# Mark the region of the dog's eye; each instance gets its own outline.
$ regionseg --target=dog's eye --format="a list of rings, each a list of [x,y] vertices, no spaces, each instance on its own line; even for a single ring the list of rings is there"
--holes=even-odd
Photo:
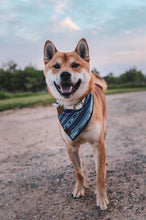
[[[60,67],[60,65],[58,63],[54,65],[53,68],[55,69],[59,69]]]
[[[72,68],[76,68],[80,66],[80,64],[74,63],[72,64]]]

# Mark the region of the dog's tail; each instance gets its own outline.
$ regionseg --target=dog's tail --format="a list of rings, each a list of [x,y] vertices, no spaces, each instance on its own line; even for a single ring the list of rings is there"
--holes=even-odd
[[[106,91],[108,86],[107,85],[106,81],[102,78],[99,76],[99,74],[92,72],[92,73],[94,77],[95,84],[100,86],[103,90],[105,92]]]

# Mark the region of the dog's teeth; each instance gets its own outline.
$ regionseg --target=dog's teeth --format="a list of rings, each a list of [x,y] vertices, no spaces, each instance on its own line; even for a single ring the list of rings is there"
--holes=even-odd
[[[70,92],[72,91],[72,86],[71,85],[69,93]]]
[[[64,93],[70,93],[72,89],[72,86],[68,87],[61,87],[61,92]]]

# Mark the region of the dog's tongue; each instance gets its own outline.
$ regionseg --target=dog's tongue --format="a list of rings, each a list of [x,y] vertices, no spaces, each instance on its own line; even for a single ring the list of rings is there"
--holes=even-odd
[[[61,86],[61,92],[64,93],[70,93],[72,89],[72,86],[68,86],[64,87],[66,86]]]

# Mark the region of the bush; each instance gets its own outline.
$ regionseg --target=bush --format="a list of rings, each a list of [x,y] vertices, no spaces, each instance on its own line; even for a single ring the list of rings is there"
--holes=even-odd
[[[8,93],[3,91],[1,92],[0,93],[0,100],[5,99],[11,98],[11,95]]]
[[[118,77],[116,77],[111,73],[104,77],[104,78],[106,81],[108,85],[108,88],[113,87],[111,88],[116,87],[120,88],[122,85],[123,89],[124,87],[127,88],[130,86],[130,88],[134,87],[138,88],[136,87],[144,86],[146,83],[146,77],[140,70],[139,72],[136,68],[132,68],[130,69],[124,73],[122,74]]]
[[[13,67],[5,69],[0,69],[0,91],[17,92],[26,92],[30,91],[34,92],[46,90],[46,85],[44,77],[43,71],[35,69],[34,67],[30,66],[27,67],[23,70],[14,68],[14,67],[18,65],[15,65],[13,63]]]
[[[120,78],[121,83],[128,83],[132,82],[134,83],[138,82],[136,83],[143,82],[144,80],[144,76],[141,71],[137,71],[136,68],[134,68],[130,69],[130,70],[126,72],[121,75],[120,75],[119,79]]]

